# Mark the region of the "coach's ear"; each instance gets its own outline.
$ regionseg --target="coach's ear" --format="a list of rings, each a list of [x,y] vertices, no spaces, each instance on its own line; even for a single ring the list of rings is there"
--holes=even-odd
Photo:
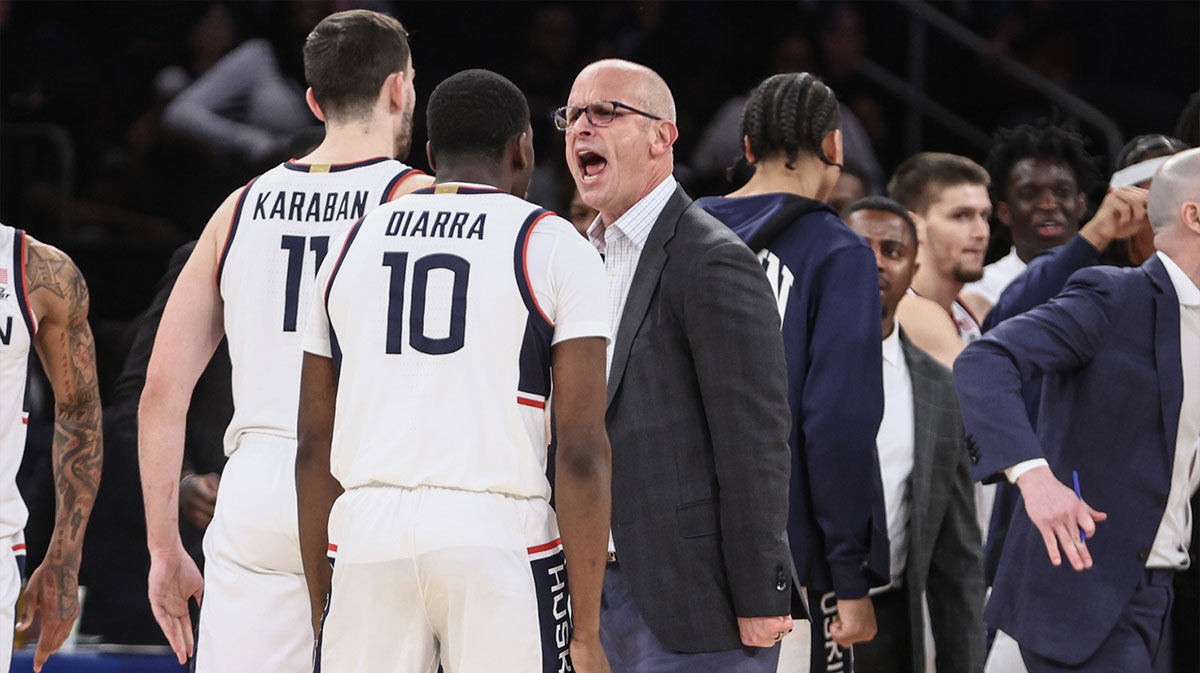
[[[427,141],[426,146],[426,153],[431,172],[436,174],[437,170],[436,162],[434,154],[434,150],[431,141]]]
[[[316,118],[322,122],[326,122],[326,117],[315,97],[312,87],[309,87],[306,92],[305,98],[309,108]]]

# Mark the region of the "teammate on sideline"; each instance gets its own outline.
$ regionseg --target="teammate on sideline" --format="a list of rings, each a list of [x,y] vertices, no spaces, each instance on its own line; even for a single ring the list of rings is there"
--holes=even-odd
[[[525,194],[534,162],[526,97],[509,80],[487,70],[467,70],[439,83],[428,101],[429,162],[438,172],[438,184],[379,208],[351,229],[334,262],[322,269],[305,339],[296,473],[302,546],[315,624],[329,600],[318,646],[318,667],[326,673],[373,671],[425,673],[440,664],[454,673],[522,673],[567,671],[568,648],[576,672],[609,671],[599,638],[599,616],[610,508],[610,449],[604,423],[606,404],[605,360],[608,337],[607,281],[598,255],[567,221],[516,196]],[[556,514],[549,504],[544,416],[552,378],[557,429]],[[573,631],[569,621],[564,552],[569,570]]]
[[[24,451],[28,413],[28,371],[30,346],[35,347],[54,392],[55,420],[52,450],[56,500],[55,524],[44,561],[33,573],[26,588],[24,608],[16,630],[26,630],[40,611],[41,631],[34,657],[34,670],[39,672],[49,656],[63,644],[79,614],[78,575],[85,530],[95,499],[102,468],[101,407],[96,373],[93,335],[88,324],[89,294],[81,273],[66,254],[11,227],[0,224],[0,456],[0,672],[8,673],[11,661],[15,608],[20,590],[25,558],[24,529],[28,513],[14,480]]]
[[[408,155],[414,104],[413,69],[405,30],[399,22],[383,14],[358,10],[332,14],[309,34],[304,50],[308,106],[326,125],[326,138],[309,156],[273,168],[227,198],[211,218],[171,293],[157,335],[139,408],[139,449],[151,563],[148,592],[154,614],[181,663],[194,649],[187,599],[202,598],[196,671],[203,673],[310,671],[312,648],[307,596],[299,549],[293,476],[303,320],[312,294],[313,278],[329,248],[356,219],[396,194],[427,185],[431,180],[390,157]],[[224,439],[228,456],[213,520],[205,535],[206,583],[183,548],[178,531],[178,488],[186,414],[192,389],[224,333],[231,353],[235,412]]]

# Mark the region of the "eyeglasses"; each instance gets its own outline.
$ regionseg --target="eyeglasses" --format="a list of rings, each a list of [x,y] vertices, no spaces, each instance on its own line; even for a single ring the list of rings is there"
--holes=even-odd
[[[600,127],[607,126],[615,120],[620,109],[624,109],[651,119],[658,120],[662,118],[617,101],[596,101],[583,106],[563,106],[554,111],[552,115],[555,125],[560,131],[565,131],[572,127],[582,114],[586,114],[589,124]]]

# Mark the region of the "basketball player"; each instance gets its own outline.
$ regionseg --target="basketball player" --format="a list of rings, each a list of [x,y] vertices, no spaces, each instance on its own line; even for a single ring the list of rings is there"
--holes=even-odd
[[[398,194],[432,182],[390,156],[406,156],[411,138],[414,74],[404,27],[389,16],[367,11],[347,11],[328,16],[310,33],[304,48],[308,106],[326,125],[326,139],[307,157],[277,166],[231,195],[213,215],[178,279],[164,311],[149,364],[139,411],[139,447],[151,561],[149,593],[152,610],[181,663],[194,648],[187,598],[202,598],[196,670],[200,673],[285,672],[310,670],[312,646],[306,590],[299,550],[293,478],[302,330],[316,271],[334,241],[370,209]],[[183,548],[178,531],[178,487],[187,407],[194,385],[224,333],[229,343],[235,413],[225,436],[226,463],[213,519],[205,535],[206,583]]]
[[[39,672],[49,656],[63,644],[79,614],[78,577],[84,534],[100,481],[102,456],[101,409],[95,366],[94,340],[88,323],[89,295],[82,275],[68,256],[56,248],[37,241],[21,230],[0,224],[0,673],[9,672],[13,641],[14,615],[24,569],[25,549],[23,530],[28,514],[15,482],[24,449],[28,416],[28,369],[31,344],[37,351],[55,396],[55,422],[52,450],[56,500],[55,524],[45,558],[29,579],[18,630],[26,630],[40,611],[41,631],[34,657],[34,670]]]
[[[609,670],[599,640],[599,616],[610,509],[610,449],[604,424],[606,403],[605,358],[609,332],[606,279],[598,255],[567,221],[516,196],[525,194],[534,164],[527,100],[511,82],[487,70],[467,70],[439,83],[428,103],[430,165],[438,170],[438,184],[382,206],[352,228],[334,262],[321,269],[304,347],[296,483],[302,497],[299,525],[315,624],[329,601],[318,647],[319,669],[325,672],[432,673],[440,663],[454,673],[522,673],[572,670],[588,673]],[[552,389],[557,422],[556,517],[546,476],[545,401]],[[566,569],[570,571],[571,630]]]

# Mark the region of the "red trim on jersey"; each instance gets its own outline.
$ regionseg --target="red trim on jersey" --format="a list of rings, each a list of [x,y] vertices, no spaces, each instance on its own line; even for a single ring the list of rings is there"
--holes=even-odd
[[[517,396],[517,402],[518,404],[532,407],[540,409],[545,409],[545,402]]]
[[[29,424],[29,420],[27,416],[22,418],[22,424],[27,425]]]
[[[406,180],[415,175],[427,175],[422,171],[415,168],[410,168],[395,184],[388,193],[385,202],[390,202],[396,197],[396,193],[399,188]]]
[[[548,211],[536,218],[527,230],[525,239],[522,245],[522,267],[526,283],[530,296],[535,307],[545,322],[553,327],[554,323],[546,314],[539,304],[537,298],[535,290],[530,280],[527,259],[528,246],[534,229],[541,220],[549,216],[556,215],[552,212]]]
[[[290,167],[294,167],[308,169],[315,165],[320,166],[328,166],[332,170],[343,170],[376,164],[388,160],[388,157],[382,156],[377,156],[366,159],[350,162],[323,164],[303,163],[294,158],[284,162]]]
[[[339,547],[335,544],[331,543],[329,544],[328,545],[328,551],[336,553]]]
[[[27,545],[24,543],[19,543],[12,546],[12,552],[24,551],[28,550],[27,549]]]
[[[231,217],[229,230],[220,256],[218,262],[214,277],[215,283],[218,289],[218,294],[220,291],[220,281],[223,267],[231,246],[245,199],[248,193],[249,187],[259,178],[257,176],[249,181],[242,189],[241,193],[238,198],[234,211]]]
[[[562,544],[561,538],[557,538],[544,544],[526,548],[528,553],[529,554],[533,554],[554,549]]]

